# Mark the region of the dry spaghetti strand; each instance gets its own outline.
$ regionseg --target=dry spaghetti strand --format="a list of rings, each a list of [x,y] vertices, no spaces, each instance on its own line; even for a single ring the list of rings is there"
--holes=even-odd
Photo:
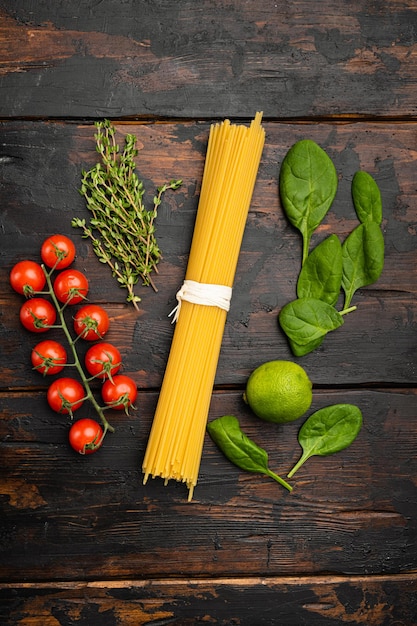
[[[163,478],[166,483],[171,479],[186,483],[189,491],[188,500],[192,499],[198,476],[210,403],[227,314],[221,307],[185,301],[181,304],[164,377],[142,466],[145,484],[149,476]],[[197,214],[185,279],[205,284],[232,287],[244,230],[265,140],[264,130],[261,125],[262,113],[257,112],[249,127],[231,124],[229,120],[211,126]]]

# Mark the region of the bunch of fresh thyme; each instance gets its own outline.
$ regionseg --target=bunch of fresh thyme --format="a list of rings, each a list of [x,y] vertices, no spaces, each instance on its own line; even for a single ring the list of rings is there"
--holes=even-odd
[[[128,292],[127,301],[132,302],[137,310],[140,297],[134,293],[134,287],[141,278],[144,285],[150,285],[157,291],[151,276],[152,271],[157,272],[157,265],[162,256],[155,237],[155,219],[164,192],[170,189],[175,190],[182,184],[182,180],[173,180],[157,189],[157,194],[153,197],[153,210],[147,210],[143,203],[144,186],[135,173],[136,139],[134,135],[126,134],[124,150],[120,152],[115,140],[115,129],[108,120],[95,123],[97,130],[95,135],[96,149],[101,158],[101,163],[97,163],[91,170],[82,172],[82,184],[80,190],[92,215],[89,225],[85,219],[74,218],[71,226],[82,228],[82,237],[91,239],[94,251],[100,262],[108,264],[121,287],[126,288]]]

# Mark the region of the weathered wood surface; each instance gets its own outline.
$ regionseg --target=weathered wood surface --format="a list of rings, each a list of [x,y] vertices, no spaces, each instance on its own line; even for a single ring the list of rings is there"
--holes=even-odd
[[[417,6],[412,0],[379,2],[229,0],[45,2],[1,0],[0,15],[0,624],[7,626],[109,626],[224,624],[251,626],[414,626],[417,622],[417,401],[417,200],[416,196]],[[184,276],[196,212],[210,122],[225,118],[248,120],[258,110],[264,110],[266,142],[241,251],[210,411],[210,420],[225,413],[236,413],[248,435],[268,450],[271,468],[284,475],[300,456],[297,434],[301,421],[281,427],[257,421],[241,399],[247,376],[260,363],[277,357],[300,361],[314,382],[313,410],[334,402],[351,401],[362,408],[365,425],[353,446],[329,458],[312,458],[294,475],[291,495],[268,478],[238,471],[206,438],[199,481],[193,503],[187,503],[185,486],[156,480],[142,486],[141,464],[174,329],[168,316]],[[45,397],[47,381],[31,370],[28,356],[36,338],[22,329],[17,318],[21,298],[8,287],[8,273],[16,260],[38,257],[41,241],[53,231],[71,235],[78,246],[75,266],[88,274],[91,300],[106,307],[112,319],[109,337],[122,351],[126,371],[139,385],[138,409],[130,416],[112,414],[115,429],[100,452],[88,458],[76,456],[67,444],[69,419],[50,412]],[[337,198],[313,243],[334,232],[343,240],[356,224],[349,187],[357,168],[372,173],[382,191],[386,263],[380,280],[354,296],[358,307],[317,351],[299,360],[293,357],[277,324],[277,312],[294,296],[301,255],[300,235],[285,220],[278,198],[277,175],[284,155],[296,140],[308,137],[320,144],[333,159],[340,177]],[[113,118],[121,141],[125,132],[135,133],[139,144],[138,169],[151,201],[155,188],[171,178],[184,178],[182,189],[166,195],[158,215],[158,237],[164,256],[157,279],[158,293],[142,287],[139,315],[124,300],[124,294],[71,225],[72,216],[88,217],[79,189],[81,169],[96,162],[92,119]]]
[[[47,584],[34,588],[29,584],[20,584],[17,589],[18,596],[10,599],[2,606],[10,610],[11,624],[41,624],[45,626],[56,626],[60,624],[105,624],[110,626],[148,624],[152,626],[193,626],[197,624],[238,624],[244,626],[267,626],[274,624],[289,626],[336,626],[347,623],[353,626],[373,625],[384,626],[411,626],[415,624],[417,589],[415,577],[400,575],[396,577],[343,577],[327,576],[314,578],[313,582],[303,577],[269,578],[245,578],[240,580],[198,579],[182,579],[144,582],[132,581],[85,583],[58,583],[53,586]]]
[[[192,123],[118,125],[118,133],[135,132],[140,148],[138,171],[152,197],[154,188],[170,177],[184,177],[183,188],[166,196],[157,221],[164,257],[157,280],[159,293],[143,287],[140,314],[124,303],[124,294],[71,225],[73,215],[88,216],[78,190],[81,168],[95,163],[92,125],[16,121],[3,123],[1,291],[1,450],[2,554],[0,574],[5,624],[25,623],[28,618],[43,624],[91,623],[94,615],[107,614],[110,624],[159,623],[193,624],[210,617],[213,623],[274,624],[340,624],[349,616],[352,624],[414,624],[417,559],[416,494],[416,287],[416,217],[413,124],[266,124],[267,141],[245,234],[209,418],[231,413],[238,415],[247,434],[268,450],[271,466],[284,475],[299,457],[298,423],[277,427],[258,422],[243,403],[242,392],[251,369],[271,358],[293,358],[277,325],[277,312],[293,296],[301,252],[300,237],[283,216],[278,197],[277,174],[284,154],[295,141],[306,136],[319,142],[332,156],[340,176],[338,196],[314,242],[333,231],[343,239],[356,223],[350,196],[350,182],[357,168],[368,169],[380,184],[383,199],[386,266],[378,283],[357,294],[358,310],[314,353],[300,360],[315,384],[313,409],[337,402],[357,403],[364,413],[365,425],[355,445],[333,457],[312,459],[295,475],[292,495],[268,479],[240,472],[226,461],[208,438],[205,445],[199,482],[191,505],[181,484],[164,485],[158,479],[142,486],[141,464],[173,331],[167,316],[175,303],[175,292],[183,279],[196,211],[209,125]],[[139,385],[138,411],[130,417],[114,415],[115,434],[108,437],[104,449],[89,459],[74,456],[67,443],[69,419],[52,414],[45,399],[47,381],[31,370],[27,359],[35,338],[20,327],[17,314],[21,298],[7,287],[8,270],[21,258],[37,258],[42,240],[54,230],[73,236],[80,252],[74,266],[85,271],[91,282],[90,300],[106,305],[113,321],[108,338],[122,349],[127,371]],[[243,596],[250,606],[240,609],[238,599]],[[330,571],[328,580],[315,578]]]
[[[316,384],[328,386],[362,384],[413,385],[416,379],[415,329],[417,278],[416,198],[414,153],[415,141],[413,124],[311,124],[266,124],[267,140],[240,256],[231,308],[225,333],[217,379],[218,384],[241,384],[261,360],[291,357],[287,342],[277,325],[277,315],[282,306],[295,297],[295,286],[301,260],[301,238],[286,220],[279,203],[277,177],[283,157],[293,143],[303,137],[312,138],[325,148],[333,159],[340,177],[339,188],[334,205],[313,240],[313,245],[333,231],[343,240],[358,222],[352,205],[350,184],[356,169],[371,171],[380,186],[384,203],[385,268],[379,281],[354,297],[359,309],[347,317],[344,326],[325,340],[321,349],[304,358],[303,363]],[[127,356],[126,368],[136,376],[140,387],[158,387],[161,381],[173,331],[168,315],[175,305],[175,293],[183,281],[197,205],[208,132],[207,124],[120,125],[120,133],[135,132],[141,149],[138,159],[138,172],[144,180],[151,199],[156,187],[172,177],[185,179],[182,188],[165,196],[158,218],[158,232],[164,256],[156,281],[159,290],[156,294],[150,289],[138,288],[142,299],[140,316],[124,305],[125,292],[118,288],[109,271],[98,262],[89,245],[71,225],[73,215],[89,217],[79,192],[81,168],[93,165],[96,160],[92,126],[16,122],[2,124],[3,196],[1,222],[3,244],[1,278],[4,285],[12,265],[23,258],[39,259],[40,242],[53,231],[63,231],[76,239],[79,255],[74,266],[86,271],[91,283],[91,301],[106,304],[113,321],[112,336]],[[0,385],[7,388],[39,383],[39,377],[27,367],[28,347],[22,337],[32,342],[33,336],[22,331],[18,317],[19,296],[6,288],[1,295],[7,314],[3,344],[4,356],[10,355]]]
[[[2,0],[0,7],[0,117],[139,117],[152,118],[156,116],[197,118],[233,116],[248,117],[261,107],[269,118],[293,118],[338,115],[412,116],[416,114],[417,71],[416,56],[417,7],[414,0],[376,2],[332,0],[323,2],[268,0],[249,2],[243,0],[119,1],[81,2],[74,0],[35,3],[30,0]]]
[[[192,503],[187,503],[185,485],[155,479],[142,486],[141,463],[156,401],[156,392],[140,392],[137,414],[108,416],[117,431],[107,437],[104,448],[91,458],[74,455],[66,442],[70,418],[53,414],[47,408],[43,393],[9,394],[2,399],[2,450],[3,466],[1,488],[3,504],[1,578],[3,582],[66,580],[145,579],[172,577],[313,575],[328,572],[347,575],[403,573],[417,570],[416,481],[417,474],[415,413],[416,395],[413,390],[316,391],[312,410],[338,402],[350,402],[362,408],[365,425],[354,445],[332,457],[311,459],[292,478],[294,489],[291,494],[269,478],[244,473],[230,465],[207,437],[199,480]],[[243,404],[241,391],[215,392],[209,418],[231,413],[237,415],[246,433],[268,451],[270,466],[284,477],[302,453],[297,441],[298,422],[281,427],[259,422]]]

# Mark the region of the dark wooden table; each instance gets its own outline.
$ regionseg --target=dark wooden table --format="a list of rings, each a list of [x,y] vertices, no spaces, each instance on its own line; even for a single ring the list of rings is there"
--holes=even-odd
[[[1,489],[0,623],[6,626],[113,626],[213,624],[307,626],[411,626],[417,624],[417,232],[416,117],[417,95],[417,6],[413,0],[292,2],[257,0],[52,1],[4,0],[0,1],[0,259],[0,377]],[[353,446],[329,458],[313,458],[295,475],[292,495],[267,478],[238,471],[206,438],[199,481],[192,503],[187,503],[184,485],[155,480],[143,487],[141,465],[174,329],[168,316],[184,276],[197,206],[210,123],[226,118],[247,123],[259,109],[264,111],[266,142],[241,251],[210,410],[210,419],[228,413],[236,414],[247,434],[269,450],[271,467],[284,474],[300,456],[296,436],[301,422],[276,427],[256,420],[241,399],[248,375],[260,363],[277,358],[298,361],[313,379],[313,409],[339,402],[357,403],[364,415],[364,426]],[[46,402],[47,381],[31,369],[29,357],[35,337],[21,327],[17,314],[22,300],[8,285],[9,270],[19,259],[38,259],[41,242],[54,231],[72,236],[78,250],[74,267],[86,272],[91,284],[90,299],[106,308],[112,321],[108,339],[121,348],[126,372],[140,389],[136,413],[111,416],[116,430],[94,456],[78,457],[68,446],[69,418],[52,413]],[[343,239],[355,224],[349,188],[355,170],[364,169],[374,176],[382,193],[386,255],[382,278],[356,295],[357,310],[317,351],[296,360],[277,324],[277,313],[294,295],[301,250],[300,237],[284,217],[278,197],[277,177],[283,157],[295,140],[310,137],[325,149],[334,162],[340,179],[335,204],[315,236],[315,243],[332,231]],[[158,293],[142,287],[139,314],[128,304],[106,267],[99,264],[89,244],[70,226],[73,216],[89,217],[79,190],[82,170],[96,163],[93,121],[111,118],[121,142],[128,131],[138,138],[137,170],[151,201],[155,188],[171,178],[183,178],[182,188],[165,196],[158,215],[157,234],[164,256],[157,279]]]

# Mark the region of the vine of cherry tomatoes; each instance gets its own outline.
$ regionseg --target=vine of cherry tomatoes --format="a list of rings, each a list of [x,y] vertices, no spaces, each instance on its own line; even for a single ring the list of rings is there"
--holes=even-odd
[[[47,391],[47,402],[53,411],[71,416],[82,407],[87,400],[91,402],[101,422],[86,417],[75,420],[69,431],[69,443],[72,448],[82,454],[91,454],[100,448],[107,432],[115,430],[107,420],[104,413],[108,409],[129,411],[133,407],[137,397],[137,387],[132,378],[119,373],[122,366],[122,358],[118,348],[104,339],[110,325],[108,314],[101,306],[85,302],[90,288],[86,276],[81,272],[70,267],[76,255],[75,244],[65,235],[56,234],[49,237],[42,244],[40,254],[43,264],[28,260],[19,261],[10,271],[10,283],[13,289],[26,298],[20,309],[19,316],[23,327],[34,333],[44,333],[53,328],[61,329],[65,335],[73,361],[68,361],[68,350],[60,342],[50,339],[40,341],[31,350],[31,361],[34,369],[44,376],[62,374],[53,380]],[[99,404],[89,384],[96,379],[101,382],[101,399],[104,404]],[[82,306],[72,315],[72,327],[71,332],[64,313],[67,308],[77,304]],[[78,356],[77,345],[78,340],[83,340],[91,344],[82,360]],[[78,378],[62,375],[65,368],[76,369]]]

